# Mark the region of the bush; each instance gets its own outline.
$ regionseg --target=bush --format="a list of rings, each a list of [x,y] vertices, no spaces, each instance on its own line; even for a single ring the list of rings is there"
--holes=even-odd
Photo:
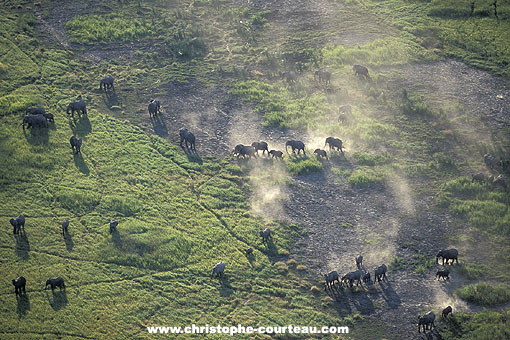
[[[462,299],[466,301],[480,305],[492,307],[495,306],[510,302],[510,286],[508,285],[501,284],[497,286],[492,286],[488,284],[479,283],[479,284],[469,285],[461,288],[456,291],[456,294]]]
[[[300,158],[298,157],[292,157],[287,162],[287,167],[288,171],[292,174],[297,175],[309,174],[315,172],[323,170],[323,164],[314,157],[309,158],[309,157]]]

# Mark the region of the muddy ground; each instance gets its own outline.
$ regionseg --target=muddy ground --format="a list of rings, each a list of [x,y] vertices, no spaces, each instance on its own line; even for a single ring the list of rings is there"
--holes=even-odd
[[[317,275],[317,285],[322,284],[321,274],[333,270],[343,273],[355,270],[355,257],[363,254],[365,268],[372,273],[374,268],[383,263],[389,265],[394,256],[407,257],[420,253],[433,258],[439,249],[450,246],[443,235],[453,232],[453,218],[434,209],[434,197],[415,196],[412,183],[401,177],[391,178],[382,189],[356,190],[350,187],[345,178],[331,171],[331,167],[353,169],[350,159],[352,153],[347,151],[345,157],[335,156],[322,172],[305,176],[296,176],[278,192],[269,204],[281,205],[279,218],[305,225],[308,233],[295,255],[299,262],[304,262]],[[261,116],[229,94],[227,88],[206,86],[192,80],[186,84],[170,84],[156,90],[165,112],[157,119],[147,119],[140,124],[149,133],[155,133],[176,142],[178,129],[185,126],[196,133],[199,154],[226,157],[235,144],[266,140],[272,148],[283,149],[284,141],[291,138],[307,140],[312,137],[300,132],[289,130],[283,131],[263,126]],[[370,320],[381,321],[388,327],[390,339],[419,339],[416,329],[416,316],[432,308],[439,309],[451,304],[455,311],[473,311],[477,308],[452,297],[452,292],[463,284],[462,279],[454,275],[448,283],[434,279],[435,268],[423,275],[404,270],[396,271],[390,269],[387,282],[374,284],[352,291],[348,288],[329,294],[338,301],[334,306],[342,316],[355,311]],[[465,110],[474,116],[483,116],[486,124],[482,129],[490,134],[495,130],[504,134],[510,123],[510,91],[505,80],[455,61],[442,61],[428,64],[403,66],[397,70],[401,75],[396,82],[387,86],[425,89],[427,94],[438,100],[454,100],[463,104]],[[328,1],[274,1],[244,0],[238,2],[270,10],[271,29],[269,36],[282,43],[288,36],[308,30],[336,33],[337,13],[345,8]],[[356,27],[345,28],[342,34],[323,34],[318,36],[318,44],[332,42],[350,45],[361,44],[383,35],[374,25],[362,35]],[[63,24],[73,16],[71,12],[53,10],[40,26],[65,48],[74,48],[66,40]],[[81,56],[92,63],[110,58],[107,47],[86,50]],[[133,48],[113,46],[110,50],[119,60],[130,60]],[[137,114],[144,114],[146,103],[141,100]]]

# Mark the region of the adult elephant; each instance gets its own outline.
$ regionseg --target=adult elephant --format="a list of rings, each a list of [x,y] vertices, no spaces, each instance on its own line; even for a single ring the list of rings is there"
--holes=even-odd
[[[369,78],[369,73],[368,69],[364,66],[360,65],[353,65],[353,70],[356,76],[362,76],[368,79]]]
[[[182,129],[179,131],[180,139],[180,146],[183,147],[182,143],[185,141],[186,148],[187,148],[193,151],[196,151],[195,146],[195,135],[186,129]],[[188,145],[189,142],[189,147]]]
[[[292,150],[292,153],[295,153],[295,150],[298,150],[297,154],[299,154],[301,150],[303,151],[303,155],[306,155],[305,150],[305,146],[303,142],[301,141],[294,140],[290,140],[286,142],[286,151],[288,154],[288,146],[291,146]]]
[[[160,113],[160,102],[157,100],[151,100],[149,106],[148,104],[148,109],[150,117],[153,116],[154,116],[159,113]]]
[[[111,76],[107,76],[103,78],[102,78],[100,82],[100,89],[106,91],[107,89],[111,89],[114,90],[114,78]]]
[[[256,157],[255,150],[256,149],[252,146],[246,146],[241,144],[237,144],[232,153],[235,156],[239,158],[241,156],[244,158],[249,157],[247,158]]]
[[[29,115],[25,116],[22,123],[23,129],[25,129],[26,124],[27,128],[36,127],[40,128],[43,127],[47,128],[48,126],[47,119],[41,114],[38,114],[34,115]]]
[[[326,139],[324,147],[329,144],[330,151],[331,149],[339,151],[343,153],[342,146],[343,148],[343,144],[342,140],[339,139],[334,137],[328,137]]]
[[[71,114],[73,117],[75,112],[76,112],[80,115],[81,114],[87,114],[86,103],[84,100],[80,99],[69,103],[69,104],[67,108],[67,114]]]

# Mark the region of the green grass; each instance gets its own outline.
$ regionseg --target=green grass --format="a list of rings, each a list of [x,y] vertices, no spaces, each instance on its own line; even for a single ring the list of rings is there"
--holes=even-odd
[[[319,161],[316,157],[291,157],[286,160],[287,168],[290,174],[297,175],[303,175],[308,174],[319,171],[323,170],[323,163]]]
[[[454,313],[450,316],[445,328],[440,331],[442,338],[446,340],[481,340],[488,339],[501,340],[508,339],[510,335],[510,325],[507,320],[510,316],[510,311],[507,310],[499,312],[487,310],[480,312],[471,314],[465,313],[456,313],[454,309]]]
[[[456,294],[462,299],[469,302],[484,306],[492,307],[510,302],[510,286],[508,285],[502,284],[495,286],[487,284],[482,283],[465,286],[461,288],[456,291]]]

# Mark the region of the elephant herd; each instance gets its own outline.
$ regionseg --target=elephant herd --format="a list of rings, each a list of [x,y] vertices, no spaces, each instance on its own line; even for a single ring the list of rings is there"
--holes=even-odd
[[[327,274],[323,274],[324,280],[325,280],[324,284],[326,292],[329,290],[332,291],[335,287],[335,281],[340,289],[344,284],[351,288],[356,284],[358,286],[362,286],[363,283],[368,284],[372,283],[370,272],[365,271],[363,264],[363,256],[361,255],[355,258],[357,270],[348,273],[341,277],[339,275],[337,271],[332,271]],[[458,249],[443,249],[438,252],[436,256],[436,262],[437,264],[441,258],[443,266],[447,264],[453,265],[454,263],[458,263]],[[435,327],[435,314],[431,311],[423,315],[418,317],[418,328],[419,332],[429,330]],[[374,282],[378,282],[388,280],[386,274],[388,270],[387,265],[383,264],[374,269]],[[447,269],[443,269],[436,272],[436,278],[445,280],[449,279],[449,275],[450,271]],[[452,306],[448,306],[442,310],[442,317],[447,318],[452,312]]]
[[[283,152],[278,150],[269,150],[267,142],[261,141],[263,142],[254,142],[250,145],[237,144],[231,153],[235,157],[239,158],[241,157],[245,158],[258,157],[260,151],[262,151],[262,155],[265,155],[267,151],[267,156],[272,158],[283,159]],[[302,141],[296,140],[288,140],[284,146],[288,155],[290,146],[292,154],[297,155],[301,155],[306,156],[305,145]],[[340,151],[343,155],[343,143],[340,139],[333,137],[327,137],[324,147],[328,144],[330,151]],[[316,149],[313,153],[319,157],[328,160],[327,151],[320,149]]]

